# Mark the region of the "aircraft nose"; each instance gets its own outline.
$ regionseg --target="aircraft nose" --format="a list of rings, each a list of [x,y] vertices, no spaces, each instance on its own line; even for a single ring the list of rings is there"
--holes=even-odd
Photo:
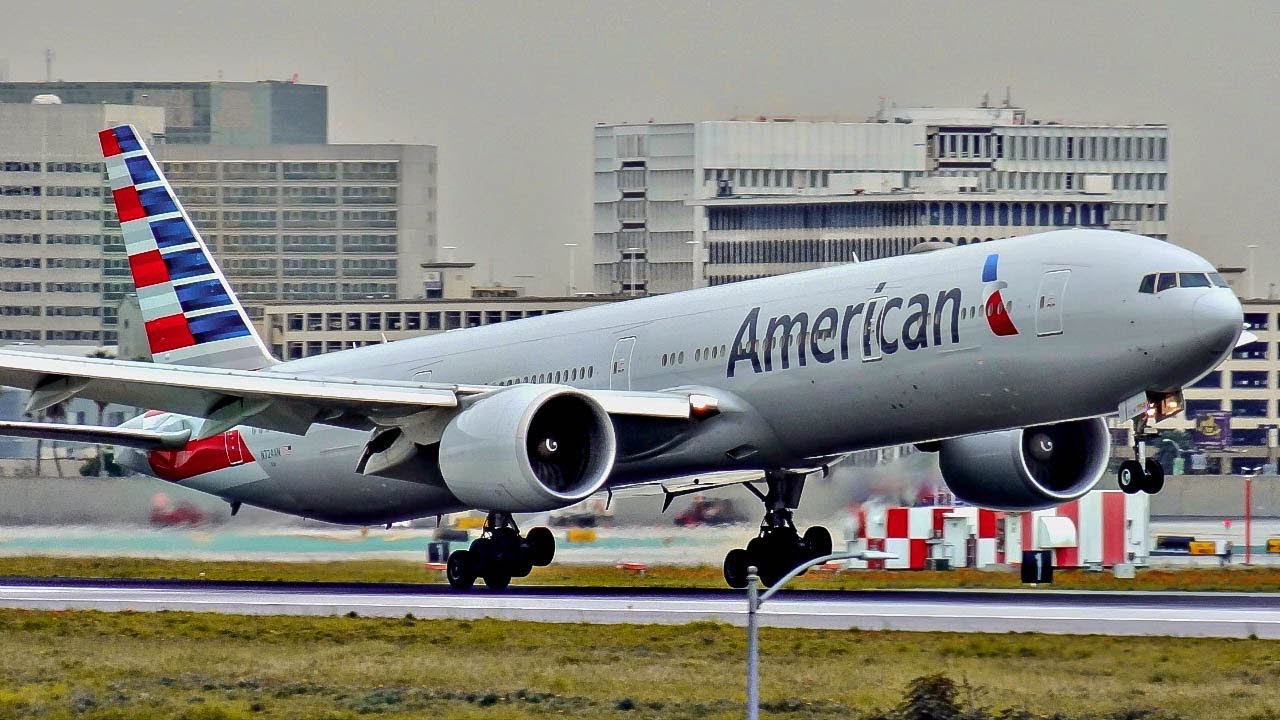
[[[1193,309],[1193,318],[1196,329],[1202,343],[1214,354],[1223,353],[1233,348],[1242,331],[1243,313],[1241,304],[1233,294],[1225,292],[1215,291],[1206,294],[1195,302]]]

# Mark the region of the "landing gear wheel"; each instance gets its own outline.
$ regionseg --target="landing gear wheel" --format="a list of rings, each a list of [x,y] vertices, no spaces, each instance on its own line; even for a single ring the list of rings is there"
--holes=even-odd
[[[1135,494],[1143,490],[1146,481],[1142,466],[1135,460],[1127,460],[1122,463],[1118,472],[1118,484],[1120,489],[1127,494]]]
[[[470,553],[466,550],[458,550],[450,554],[446,564],[446,576],[451,587],[456,590],[463,591],[470,589],[476,581],[476,576],[470,566]]]
[[[554,558],[555,548],[555,537],[547,527],[535,527],[528,531],[524,542],[530,563],[535,566],[545,566],[550,564]]]
[[[748,578],[749,557],[747,551],[739,548],[729,551],[724,559],[723,572],[726,582],[731,588],[742,589],[747,586]]]
[[[830,532],[824,526],[812,526],[805,531],[802,541],[810,556],[806,560],[832,554],[833,544]]]
[[[1145,465],[1145,480],[1142,485],[1142,490],[1149,494],[1154,494],[1158,493],[1163,489],[1165,476],[1163,468],[1160,464],[1153,459],[1147,459]]]

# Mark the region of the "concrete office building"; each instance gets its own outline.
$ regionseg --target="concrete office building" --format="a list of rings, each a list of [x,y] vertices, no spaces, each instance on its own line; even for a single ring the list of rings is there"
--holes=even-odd
[[[55,95],[65,104],[111,104],[164,108],[167,142],[175,144],[250,145],[285,144],[322,144],[327,142],[327,86],[277,81],[243,82],[0,82],[0,103],[30,104],[37,95]]]
[[[115,250],[123,264],[123,244],[107,187],[97,132],[116,123],[132,123],[149,139],[164,132],[163,108],[113,105],[56,105],[0,104],[0,210],[0,341],[54,344],[114,345],[116,338],[115,302],[132,288],[126,263],[118,266],[108,261],[107,250]]]
[[[1109,227],[1167,239],[1168,129],[1162,125],[1056,124],[1028,120],[1025,110],[1008,108],[887,109],[867,123],[778,120],[600,125],[595,128],[594,282],[597,292],[657,293],[903,253],[918,241],[936,239],[967,243],[1060,227],[1083,226]]]
[[[270,301],[323,301],[414,298],[424,296],[422,264],[434,260],[437,246],[436,148],[432,146],[343,144],[247,146],[167,145],[154,149],[158,161],[238,294],[248,306]]]
[[[1257,337],[1257,341],[1235,348],[1231,358],[1194,385],[1184,390],[1185,412],[1179,417],[1162,422],[1159,428],[1191,431],[1205,413],[1229,413],[1231,443],[1228,449],[1206,453],[1211,464],[1207,471],[1239,474],[1252,472],[1265,464],[1275,462],[1277,449],[1276,429],[1280,424],[1280,299],[1243,299],[1245,327]]]

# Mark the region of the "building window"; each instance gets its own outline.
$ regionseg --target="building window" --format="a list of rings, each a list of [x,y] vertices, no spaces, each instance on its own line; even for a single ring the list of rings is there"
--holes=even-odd
[[[1213,412],[1220,412],[1222,408],[1221,400],[1213,399],[1189,399],[1185,401],[1185,414],[1189,419],[1193,419],[1201,414]]]
[[[1270,313],[1245,312],[1244,315],[1244,328],[1250,330],[1269,330],[1269,323]]]
[[[1237,399],[1232,401],[1232,415],[1236,417],[1267,417],[1268,413],[1269,400],[1243,400]]]
[[[1249,371],[1237,370],[1232,372],[1231,377],[1232,388],[1267,388],[1269,385],[1269,371]]]
[[[1233,359],[1242,360],[1262,360],[1267,359],[1268,343],[1260,341],[1255,341],[1235,348],[1232,355]]]

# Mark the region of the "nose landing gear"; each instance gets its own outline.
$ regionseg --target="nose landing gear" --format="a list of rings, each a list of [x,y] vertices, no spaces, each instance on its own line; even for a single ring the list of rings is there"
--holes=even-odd
[[[811,559],[832,553],[832,540],[829,531],[821,526],[809,527],[801,537],[792,520],[792,510],[798,506],[805,477],[803,473],[766,472],[767,493],[761,495],[752,485],[746,485],[764,502],[766,511],[758,536],[749,541],[746,547],[732,550],[725,556],[723,567],[724,576],[728,586],[739,589],[746,587],[749,566],[757,567],[761,582],[766,586],[771,586],[797,566]]]
[[[1122,462],[1118,471],[1118,486],[1125,494],[1135,494],[1139,492],[1155,494],[1161,491],[1164,485],[1164,469],[1153,459],[1145,457],[1145,439],[1148,435],[1147,430],[1147,415],[1143,414],[1134,419],[1134,459]]]
[[[450,554],[446,567],[446,578],[455,590],[468,590],[479,577],[490,590],[501,590],[508,587],[512,578],[528,576],[534,566],[546,566],[553,560],[556,540],[547,527],[534,527],[523,538],[510,514],[503,512],[490,512],[480,538],[473,541],[468,550],[457,550]]]

